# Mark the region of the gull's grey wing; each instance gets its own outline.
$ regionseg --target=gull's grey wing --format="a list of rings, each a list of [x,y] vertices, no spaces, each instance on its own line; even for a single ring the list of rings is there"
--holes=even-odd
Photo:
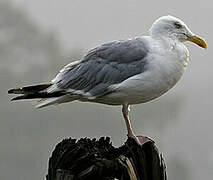
[[[146,44],[142,38],[137,38],[132,40],[122,41],[116,41],[104,44],[88,52],[88,54],[84,57],[82,61],[77,61],[72,63],[68,65],[63,69],[60,72],[52,82],[56,85],[58,90],[65,90],[69,92],[75,93],[75,91],[79,93],[86,94],[93,97],[98,97],[103,95],[109,92],[109,86],[120,83],[125,80],[132,76],[136,75],[145,71],[146,67],[146,57],[149,50]]]

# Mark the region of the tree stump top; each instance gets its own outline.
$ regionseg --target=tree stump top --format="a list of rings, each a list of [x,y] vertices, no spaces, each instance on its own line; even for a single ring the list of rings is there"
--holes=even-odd
[[[52,156],[49,160],[48,174],[46,178],[48,180],[93,180],[98,179],[109,180],[113,180],[117,179],[122,180],[165,180],[167,179],[165,163],[162,157],[159,153],[153,141],[145,137],[144,138],[144,145],[138,145],[133,138],[128,138],[126,142],[121,147],[115,148],[112,144],[109,137],[101,137],[100,139],[96,139],[82,138],[78,140],[70,138],[64,140],[58,144],[52,154]]]

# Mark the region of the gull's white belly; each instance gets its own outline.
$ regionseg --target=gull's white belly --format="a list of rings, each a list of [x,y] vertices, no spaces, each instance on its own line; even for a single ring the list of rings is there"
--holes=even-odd
[[[117,85],[113,85],[112,87],[115,91],[110,94],[105,96],[97,101],[98,102],[106,104],[117,105],[126,103],[131,104],[137,104],[147,102],[160,96],[166,92],[174,86],[178,81],[181,77],[184,71],[188,61],[188,52],[186,48],[185,53],[180,52],[185,56],[179,58],[179,54],[175,54],[171,52],[171,54],[167,54],[165,58],[160,55],[153,57],[149,64],[146,71],[140,74],[134,76]]]
[[[121,86],[114,92],[108,95],[108,97],[104,97],[107,103],[114,104],[112,103],[124,104],[122,103],[134,104],[143,103],[151,100],[156,98],[160,96],[166,92],[175,85],[180,78],[182,74],[181,73],[175,78],[177,79],[169,79],[158,76],[159,74],[156,72],[148,72],[144,75],[138,75],[130,79]],[[158,78],[153,78],[153,76],[157,77]]]

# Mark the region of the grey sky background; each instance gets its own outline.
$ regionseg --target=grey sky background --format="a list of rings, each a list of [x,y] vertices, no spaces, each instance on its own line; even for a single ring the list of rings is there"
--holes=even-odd
[[[8,89],[13,87],[48,81],[65,65],[71,61],[78,60],[90,49],[105,42],[117,39],[125,39],[148,34],[148,30],[155,19],[160,16],[169,14],[181,18],[189,27],[195,33],[206,39],[208,46],[207,51],[191,43],[186,43],[190,51],[190,62],[182,79],[175,87],[162,97],[149,103],[131,107],[131,121],[137,134],[144,134],[153,138],[164,155],[168,169],[169,179],[174,180],[185,179],[189,180],[212,179],[213,175],[213,144],[212,135],[213,100],[212,41],[213,24],[210,22],[213,17],[211,1],[186,1],[182,0],[176,1],[106,0],[92,0],[88,1],[82,0],[39,0],[35,1],[19,0],[0,0],[0,74],[1,78],[0,103],[1,124],[0,129],[0,179],[16,179],[20,180],[35,179],[44,179],[47,171],[47,162],[55,145],[64,138],[71,136],[77,138],[86,136],[91,137],[110,136],[114,145],[119,146],[126,140],[126,131],[119,107],[114,107],[96,104],[76,102],[37,110],[33,107],[36,103],[30,101],[13,103],[9,101],[10,97],[6,94]]]

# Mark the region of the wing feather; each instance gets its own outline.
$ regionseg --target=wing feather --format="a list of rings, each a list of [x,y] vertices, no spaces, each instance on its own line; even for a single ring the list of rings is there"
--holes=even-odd
[[[52,82],[57,85],[55,89],[60,89],[75,92],[82,92],[82,95],[86,94],[93,97],[98,97],[103,95],[109,92],[109,87],[114,84],[118,84],[132,76],[144,72],[146,69],[146,57],[149,50],[146,44],[142,38],[131,39],[133,40],[123,41],[116,41],[102,45],[88,52],[88,54],[84,57],[82,61],[74,62],[68,65],[60,71],[60,72]],[[54,92],[54,89],[50,90]]]

